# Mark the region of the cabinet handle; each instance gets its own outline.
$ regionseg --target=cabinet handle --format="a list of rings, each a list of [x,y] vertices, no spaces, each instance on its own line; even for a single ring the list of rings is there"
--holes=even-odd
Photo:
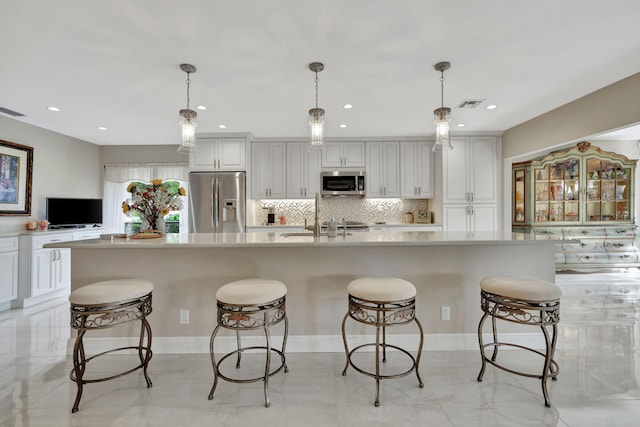
[[[417,187],[414,187],[414,195],[415,195],[419,194],[417,192]]]
[[[307,190],[305,186],[304,191],[304,195],[306,198],[307,194]]]
[[[468,194],[470,194],[470,201],[473,202],[474,200],[474,194],[473,192]]]
[[[418,190],[418,195],[421,195],[421,188],[419,185]]]

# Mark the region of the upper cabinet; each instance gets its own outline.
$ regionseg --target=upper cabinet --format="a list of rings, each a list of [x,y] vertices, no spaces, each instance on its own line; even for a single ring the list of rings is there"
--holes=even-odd
[[[366,147],[366,193],[367,197],[400,197],[399,153],[399,142],[367,142]]]
[[[310,150],[310,144],[307,142],[288,142],[286,150],[286,178],[287,182],[286,189],[286,197],[291,199],[302,198],[314,198],[316,192],[320,192],[320,150]]]
[[[325,142],[322,152],[322,168],[365,168],[365,146],[364,142]]]
[[[453,150],[443,153],[443,203],[496,203],[498,190],[497,141],[496,137],[456,137],[451,139]]]
[[[587,142],[580,142],[575,147],[557,151],[530,161],[513,164],[513,205],[512,222],[513,226],[588,225],[597,225],[634,224],[634,190],[636,161],[619,154],[603,151]]]
[[[222,171],[226,170],[239,171],[246,170],[247,144],[247,139],[244,137],[197,137],[197,150],[190,153],[190,169],[196,171]]]
[[[432,150],[432,142],[424,141],[419,141],[415,142],[400,142],[400,175],[401,189],[400,196],[406,198],[433,198],[435,194],[434,175],[434,158]]]
[[[282,142],[271,142],[269,143],[256,143],[252,144],[252,161],[251,172],[252,194],[252,199],[270,199],[268,198],[282,199],[286,197],[286,143]]]

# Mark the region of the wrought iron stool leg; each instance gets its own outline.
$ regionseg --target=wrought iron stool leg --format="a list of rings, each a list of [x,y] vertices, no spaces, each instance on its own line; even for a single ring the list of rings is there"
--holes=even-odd
[[[237,350],[238,348],[237,356],[236,369],[239,369],[241,365],[241,357],[242,351],[240,351],[241,349],[241,339],[240,334],[238,329],[237,328],[236,332]]]
[[[551,406],[548,392],[547,387],[547,379],[549,375],[549,371],[551,367],[552,357],[552,347],[547,329],[543,324],[541,327],[545,340],[545,361],[543,371],[541,377],[541,384],[546,408]]]
[[[382,344],[383,354],[383,360],[382,358],[383,363],[386,363],[386,346],[387,348],[386,341],[386,328],[383,324],[382,328],[382,332],[383,340]]]
[[[376,359],[375,362],[376,372],[375,370],[376,387],[375,400],[374,405],[379,408],[380,404],[380,400],[379,396],[380,390],[380,353],[379,355],[380,349],[380,328],[379,313],[378,311],[376,322],[376,336],[375,355]]]
[[[553,324],[552,327],[552,340],[551,353],[550,355],[552,363],[554,359],[557,340],[557,324]],[[557,381],[558,370],[554,371],[553,370],[552,366],[549,367],[550,371],[553,375],[551,380]]]
[[[284,328],[284,335],[283,339],[282,352],[283,356],[285,359],[284,368],[284,372],[287,373],[289,372],[288,366],[286,364],[286,360],[285,351],[288,334],[288,319],[285,313],[284,318],[285,325]]]
[[[83,329],[79,329],[74,347],[73,356],[73,360],[74,366],[72,379],[77,383],[77,394],[72,409],[72,413],[78,412],[79,403],[81,399],[83,391],[83,377],[86,365],[83,341],[83,337],[86,331]]]
[[[207,400],[212,400],[214,395],[215,390],[218,382],[218,374],[219,376],[218,368],[215,357],[214,348],[214,344],[215,338],[220,328],[219,324],[215,327],[211,336],[210,343],[210,355],[212,363],[214,374],[214,381],[210,392]]]
[[[266,362],[265,366],[264,387],[265,403],[265,407],[270,407],[270,402],[268,388],[271,357],[271,346],[269,328],[266,314],[265,313],[264,329],[266,340]]]
[[[492,315],[491,318],[492,322],[492,326],[493,340],[494,346],[492,355],[491,360],[495,362],[497,357],[498,349],[498,339],[496,323],[496,317]]]
[[[414,320],[418,326],[420,335],[420,339],[418,351],[416,356],[415,367],[417,378],[419,382],[419,387],[424,389],[424,384],[420,376],[419,370],[419,366],[422,353],[423,346],[424,340],[424,335],[422,326],[419,320],[415,316]]]
[[[347,368],[349,367],[350,359],[349,351],[347,341],[346,335],[345,328],[346,321],[349,315],[348,311],[347,313],[344,317],[342,323],[342,335],[346,356],[346,361],[345,366],[342,372],[342,376],[345,376],[347,372]]]
[[[138,352],[140,360],[143,366],[143,372],[148,388],[152,387],[152,382],[148,374],[148,365],[150,360],[152,356],[151,348],[152,334],[150,326],[145,316],[141,320],[141,330],[140,339],[138,347]],[[148,345],[144,346],[144,340],[146,334],[146,340],[147,344]],[[142,354],[144,349],[144,355]]]
[[[483,376],[486,369],[486,357],[484,348],[483,337],[483,325],[485,321],[489,314],[485,312],[481,319],[479,323],[478,330],[478,337],[481,355],[482,361],[482,365],[476,381],[482,381]]]

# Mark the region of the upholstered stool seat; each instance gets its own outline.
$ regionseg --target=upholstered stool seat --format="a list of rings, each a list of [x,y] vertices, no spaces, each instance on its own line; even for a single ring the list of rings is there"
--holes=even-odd
[[[288,320],[286,316],[285,304],[287,291],[286,285],[279,281],[266,279],[247,279],[228,283],[220,287],[216,293],[218,311],[217,316],[217,324],[211,336],[210,345],[210,352],[214,373],[214,381],[208,399],[213,399],[219,378],[236,383],[246,383],[260,381],[264,382],[265,407],[270,407],[270,401],[268,387],[269,377],[274,375],[283,369],[288,372],[285,356],[285,350],[288,331]],[[220,367],[225,360],[235,354],[237,355],[236,368],[240,370],[241,354],[248,350],[264,350],[266,354],[266,361],[264,375],[258,377],[246,379],[233,378],[221,372]],[[216,361],[214,349],[214,342],[220,328],[235,330],[236,334],[237,349],[223,356],[220,360]],[[264,329],[266,341],[266,346],[241,347],[240,330]],[[284,320],[284,331],[282,349],[272,348],[269,328]],[[277,368],[271,370],[271,355],[272,351],[280,356],[281,362]]]
[[[551,405],[547,387],[547,380],[550,376],[555,381],[560,370],[554,359],[555,350],[557,339],[557,325],[559,321],[560,299],[562,295],[562,291],[557,285],[543,280],[523,277],[495,276],[482,279],[480,283],[481,293],[481,307],[484,313],[478,327],[478,336],[482,360],[482,366],[477,381],[481,381],[488,363],[508,372],[527,377],[540,379],[546,407]],[[543,333],[545,341],[545,353],[522,345],[500,342],[497,335],[496,319],[527,325],[539,326]],[[496,362],[499,346],[511,346],[532,352],[544,357],[544,366],[541,374],[521,372],[510,369]],[[492,319],[493,343],[483,344],[483,323],[489,315]],[[494,347],[491,357],[486,356],[485,347]],[[550,338],[548,327],[552,333]]]
[[[71,317],[71,328],[78,330],[73,352],[73,360],[74,366],[69,378],[77,384],[77,395],[71,412],[77,412],[80,400],[82,396],[84,384],[106,381],[120,377],[139,369],[143,369],[145,379],[149,388],[152,384],[147,371],[149,361],[152,355],[151,348],[151,329],[146,318],[152,311],[151,303],[154,286],[150,281],[139,279],[121,279],[94,283],[84,286],[73,291],[69,297]],[[112,349],[87,358],[85,352],[83,339],[86,332],[90,330],[96,330],[114,327],[139,320],[141,321],[141,331],[138,345]],[[140,364],[124,372],[106,377],[90,379],[84,377],[87,363],[98,356],[122,350],[137,350]]]
[[[346,363],[342,375],[346,375],[348,367],[352,366],[356,371],[376,379],[375,407],[380,405],[380,380],[403,377],[415,370],[420,388],[424,386],[419,373],[419,365],[423,344],[423,330],[421,324],[415,315],[415,305],[416,289],[413,284],[403,279],[391,277],[364,277],[351,281],[347,287],[349,307],[342,321],[342,333],[346,356]],[[420,333],[418,351],[416,357],[403,348],[386,343],[386,327],[402,325],[416,322]],[[357,346],[350,351],[348,346],[345,326],[348,317],[361,323],[376,327],[376,338],[375,343],[368,343]],[[380,349],[382,349],[382,363],[386,362],[386,348],[395,349],[409,357],[411,363],[409,369],[398,374],[384,375],[380,373]],[[371,372],[361,368],[353,361],[353,354],[362,348],[375,346],[375,371]],[[380,334],[382,330],[382,342],[380,342]]]

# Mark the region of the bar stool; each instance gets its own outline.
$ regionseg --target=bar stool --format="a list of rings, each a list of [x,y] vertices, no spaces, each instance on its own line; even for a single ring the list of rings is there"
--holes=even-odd
[[[424,338],[423,331],[420,321],[415,317],[415,305],[416,289],[413,284],[403,279],[388,277],[363,277],[350,282],[347,288],[348,294],[348,310],[342,321],[342,335],[347,359],[342,375],[346,375],[347,369],[350,365],[358,372],[376,379],[375,407],[380,406],[380,380],[404,377],[415,370],[420,388],[425,387],[418,371]],[[416,321],[420,335],[418,351],[415,358],[406,349],[386,343],[386,328],[406,324]],[[345,329],[345,325],[348,317],[363,324],[377,327],[375,343],[368,343],[360,345],[349,351]],[[386,362],[386,348],[396,349],[408,356],[412,362],[410,368],[402,373],[390,375],[381,375],[380,370],[380,349],[382,349],[382,363]],[[353,354],[361,348],[375,346],[375,372],[369,372],[357,366],[352,359]],[[380,342],[380,333],[382,329],[382,342]]]
[[[77,412],[85,384],[101,382],[121,377],[138,369],[142,369],[148,388],[153,386],[148,374],[148,364],[152,356],[151,345],[152,335],[150,326],[146,318],[152,311],[152,292],[155,286],[150,281],[138,279],[121,279],[94,283],[77,289],[69,295],[71,320],[71,328],[77,330],[77,336],[73,351],[73,368],[70,374],[70,379],[77,384],[77,392],[75,401],[72,408],[72,413]],[[85,352],[83,339],[87,331],[105,329],[133,322],[141,320],[141,329],[138,345],[111,349],[87,358]],[[106,377],[90,379],[84,378],[86,366],[90,361],[102,355],[122,350],[137,350],[140,364],[124,372]]]
[[[550,402],[547,386],[547,379],[557,380],[559,368],[554,359],[554,355],[557,339],[557,326],[559,322],[560,300],[563,291],[555,284],[538,279],[515,277],[494,276],[482,279],[480,283],[481,291],[481,307],[484,313],[479,323],[478,330],[478,336],[482,360],[482,366],[477,379],[481,381],[488,363],[508,372],[522,376],[540,379],[546,407],[550,407]],[[496,319],[527,325],[539,326],[543,333],[545,341],[545,353],[525,346],[516,344],[499,342],[497,335]],[[499,346],[510,346],[526,350],[535,353],[544,357],[544,366],[541,374],[535,374],[516,371],[500,365],[496,360]],[[492,320],[493,343],[483,344],[482,334],[484,321],[490,316]],[[492,357],[487,357],[485,347],[493,347]],[[549,326],[552,331],[551,339],[548,330]]]
[[[264,387],[265,407],[270,407],[268,388],[269,377],[274,375],[284,368],[284,373],[288,372],[285,357],[285,350],[288,333],[288,320],[286,314],[285,305],[287,289],[281,281],[262,279],[246,279],[228,283],[219,288],[216,294],[217,304],[217,324],[211,336],[210,345],[210,353],[214,374],[214,381],[208,399],[212,400],[219,378],[235,383],[249,383],[259,381],[264,381]],[[245,379],[232,378],[221,373],[220,366],[224,360],[236,354],[236,369],[240,369],[241,355],[246,350],[265,350],[266,360],[264,375],[255,378]],[[236,334],[237,349],[224,355],[217,363],[214,352],[214,342],[220,328],[235,330]],[[258,346],[242,347],[240,340],[240,331],[263,329],[265,334],[266,346]],[[284,319],[284,336],[281,350],[272,347],[271,342],[269,328],[281,322]],[[275,370],[271,371],[271,352],[278,354],[281,360],[280,364]]]

